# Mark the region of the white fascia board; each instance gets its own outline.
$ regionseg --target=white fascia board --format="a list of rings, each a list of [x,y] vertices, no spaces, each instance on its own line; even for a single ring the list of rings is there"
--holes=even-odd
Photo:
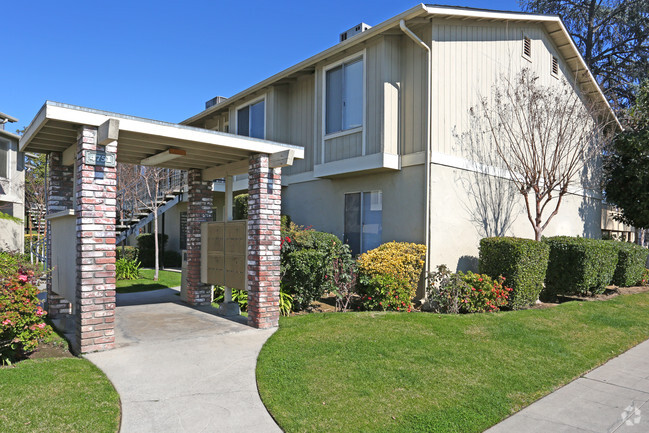
[[[35,117],[29,125],[26,130],[24,134],[20,137],[19,144],[19,149],[22,153],[26,147],[31,140],[40,130],[44,125],[45,120],[46,122],[46,112],[48,106],[46,102],[41,108]]]
[[[505,11],[496,11],[462,8],[439,6],[425,6],[426,10],[431,14],[448,16],[449,15],[460,18],[466,18],[506,20],[533,21],[537,22],[550,21],[557,21],[559,16],[553,15],[532,14],[521,12],[520,13]]]
[[[313,177],[326,177],[378,169],[400,170],[401,167],[399,154],[377,153],[368,155],[320,164],[314,166]]]
[[[119,119],[119,131],[125,131],[182,140],[228,147],[255,153],[271,154],[291,149],[295,151],[294,158],[304,159],[304,148],[270,141],[251,138],[197,128],[131,117],[118,114],[88,109],[82,107],[62,106],[63,104],[47,102],[30,126],[21,140],[21,149],[22,151],[29,141],[42,126],[45,121],[49,119],[70,123],[94,126],[98,127],[111,118]]]

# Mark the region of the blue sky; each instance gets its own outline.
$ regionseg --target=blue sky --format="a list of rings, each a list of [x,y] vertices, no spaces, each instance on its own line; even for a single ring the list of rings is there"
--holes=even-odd
[[[27,126],[46,99],[172,122],[179,122],[201,111],[205,101],[215,96],[230,96],[272,75],[337,43],[339,33],[361,22],[375,25],[416,5],[415,1],[377,0],[370,2],[334,0],[323,2],[283,1],[133,0],[96,1],[66,0],[18,0],[5,2],[0,7],[1,29],[4,41],[0,82],[0,111],[19,118],[18,127]],[[520,10],[518,0],[456,0],[447,4],[491,9]]]

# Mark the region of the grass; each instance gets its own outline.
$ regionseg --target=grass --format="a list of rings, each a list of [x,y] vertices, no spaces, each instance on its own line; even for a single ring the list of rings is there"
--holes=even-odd
[[[144,269],[139,271],[140,273],[140,278],[135,280],[118,280],[116,284],[116,289],[117,293],[131,293],[147,291],[173,287],[177,287],[181,285],[181,273],[161,270],[159,272],[159,279],[157,282],[153,281],[154,271],[153,269]]]
[[[443,315],[424,313],[338,313],[285,317],[280,318],[280,328],[262,348],[257,365],[258,386],[263,402],[285,432],[341,432],[352,431],[375,432],[481,432],[536,400],[649,337],[649,293],[616,297],[606,302],[573,302],[547,309],[472,315]]]
[[[45,358],[19,362],[13,367],[0,368],[0,431],[16,433],[99,432],[117,433],[119,427],[120,409],[119,397],[112,385],[102,372],[87,360],[78,358]]]

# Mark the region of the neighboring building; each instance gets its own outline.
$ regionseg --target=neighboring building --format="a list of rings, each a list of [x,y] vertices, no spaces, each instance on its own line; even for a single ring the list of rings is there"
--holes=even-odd
[[[0,112],[0,212],[22,220],[24,216],[24,158],[18,151],[19,136],[6,130],[7,123],[18,122],[15,118]],[[24,237],[23,224],[5,219],[0,221],[0,251],[23,251]]]
[[[576,48],[559,17],[452,7],[419,5],[374,27],[362,24],[340,36],[342,42],[227,99],[214,98],[204,111],[186,120],[183,124],[304,146],[306,158],[283,170],[283,211],[297,223],[338,235],[358,253],[392,240],[425,243],[429,246],[429,269],[443,263],[460,270],[475,267],[481,233],[475,226],[470,194],[460,179],[472,170],[472,165],[457,148],[457,133],[469,129],[469,109],[487,95],[502,74],[513,77],[524,68],[530,69],[547,85],[563,77],[577,83],[583,94],[609,106]],[[558,234],[601,237],[601,193],[595,189],[569,194],[544,234],[550,236]],[[520,197],[509,234],[522,237],[534,237]],[[244,188],[246,178],[236,178],[234,191]],[[427,136],[428,96],[431,102],[429,142]],[[429,178],[426,169],[427,158],[431,162]],[[431,49],[430,64],[424,45]],[[427,212],[430,222],[426,230]]]

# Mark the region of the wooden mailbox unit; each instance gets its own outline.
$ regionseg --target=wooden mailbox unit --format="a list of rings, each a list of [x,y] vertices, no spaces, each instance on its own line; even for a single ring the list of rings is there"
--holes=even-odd
[[[248,231],[247,220],[239,220],[223,222],[207,222],[201,224],[201,283],[224,286],[228,288],[247,290],[247,247],[248,243],[247,236]]]

